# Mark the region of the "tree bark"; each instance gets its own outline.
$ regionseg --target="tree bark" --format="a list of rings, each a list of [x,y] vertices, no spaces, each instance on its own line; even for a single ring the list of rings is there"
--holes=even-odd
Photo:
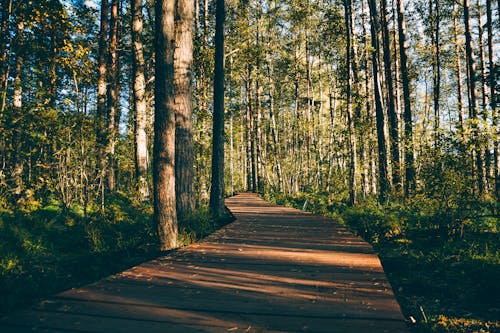
[[[439,2],[436,0],[429,0],[429,14],[433,21],[434,25],[432,31],[433,57],[433,97],[434,119],[434,143],[436,151],[439,151],[440,147],[440,100],[441,82],[440,37],[439,33],[440,31],[440,19],[441,21]]]
[[[398,29],[399,45],[400,63],[402,83],[403,92],[404,114],[404,133],[405,169],[405,196],[408,197],[415,189],[415,171],[413,145],[412,113],[411,108],[410,85],[408,71],[408,63],[406,37],[406,30],[404,14],[403,0],[397,0],[398,13],[397,17],[398,21]]]
[[[176,41],[176,46],[174,58],[175,108],[176,130],[175,152],[176,180],[177,214],[179,220],[190,215],[194,209],[193,184],[194,173],[193,166],[194,161],[193,152],[192,97],[193,97],[192,76],[193,52],[193,34],[192,30],[193,22],[193,0],[177,0]]]
[[[390,189],[390,185],[388,177],[388,163],[386,143],[384,127],[385,121],[385,117],[382,106],[382,98],[379,77],[379,71],[378,60],[380,52],[379,42],[377,37],[379,28],[378,17],[375,0],[367,0],[370,8],[371,33],[372,55],[372,65],[374,85],[375,104],[376,116],[376,123],[378,147],[378,157],[379,175],[378,179],[379,187],[379,200],[383,202],[386,200]]]
[[[132,35],[133,57],[133,99],[135,115],[135,167],[139,193],[141,200],[145,200],[149,198],[149,189],[147,179],[147,174],[149,166],[149,162],[147,144],[147,135],[146,131],[147,123],[147,109],[145,97],[145,93],[146,87],[144,69],[145,65],[144,60],[142,38],[143,27],[142,0],[131,0],[132,20]]]
[[[224,33],[225,11],[225,5],[224,0],[216,0],[216,15],[215,38],[215,53],[214,84],[214,100],[213,123],[212,167],[212,183],[210,195],[210,208],[214,217],[221,217],[224,213]]]
[[[372,158],[373,154],[372,150],[370,149],[374,141],[373,137],[372,114],[372,93],[370,87],[369,64],[369,51],[370,38],[366,28],[366,17],[365,0],[361,0],[362,22],[362,30],[364,45],[363,51],[364,55],[364,64],[365,74],[364,78],[365,106],[365,113],[367,125],[370,129],[368,135],[362,137],[366,144],[365,152],[369,149],[369,153],[364,155],[363,159],[367,165],[367,171],[364,177],[363,191],[365,195],[376,193],[376,181],[374,181],[376,172],[373,172],[373,165],[374,163]],[[368,170],[370,171],[372,177],[370,177]]]
[[[481,6],[481,1],[477,0],[477,10],[478,32],[478,42],[479,56],[480,72],[481,100],[481,112],[483,123],[481,142],[484,142],[484,146],[481,149],[482,159],[484,164],[483,171],[481,175],[484,186],[484,191],[488,192],[488,176],[491,166],[490,141],[489,118],[487,102],[487,90],[486,81],[487,83],[485,65],[486,63],[484,51],[483,30],[483,26]]]
[[[109,191],[114,191],[116,184],[116,169],[115,152],[116,140],[118,132],[117,124],[119,111],[118,88],[118,48],[119,0],[112,0],[111,5],[109,36],[108,65],[108,79],[107,94],[108,98],[107,113],[107,153],[108,157],[107,170],[107,185]]]
[[[255,148],[256,170],[256,191],[261,192],[263,184],[263,178],[264,166],[263,153],[262,149],[264,148],[261,127],[262,114],[261,109],[261,93],[260,76],[258,75],[260,68],[260,56],[259,52],[256,56],[256,71],[257,73],[255,81],[255,110],[253,124],[254,122]],[[259,23],[257,21],[256,28],[256,34],[255,45],[257,49],[260,49],[259,27]]]
[[[155,37],[155,116],[154,130],[155,132],[153,154],[153,185],[154,207],[154,220],[158,228],[161,250],[167,250],[177,247],[177,236],[178,232],[176,208],[175,183],[175,118],[174,75],[175,25],[174,21],[175,13],[175,0],[156,0]]]
[[[459,44],[458,37],[458,28],[457,21],[456,4],[454,3],[453,25],[453,29],[455,49],[455,59],[456,63],[455,65],[457,85],[457,105],[459,120],[459,132],[462,139],[462,142],[465,146],[466,142],[466,136],[465,132],[466,128],[462,94],[463,96],[462,79],[462,73],[461,52],[461,48]]]
[[[13,123],[16,124],[21,119],[22,115],[23,97],[22,72],[24,61],[24,33],[25,25],[23,16],[19,16],[17,24],[17,29],[15,41],[15,75],[13,85],[14,90],[13,93]],[[22,128],[15,128],[13,132],[12,142],[12,146],[15,150],[13,161],[13,168],[11,172],[11,177],[13,181],[13,193],[18,196],[22,193],[24,187],[23,182],[24,162],[21,157],[22,148],[21,150]]]
[[[399,192],[401,187],[401,164],[399,150],[399,133],[396,109],[394,91],[394,87],[391,69],[392,68],[391,63],[390,38],[388,25],[387,12],[387,0],[381,0],[381,20],[383,44],[383,56],[386,82],[387,86],[388,100],[388,113],[389,123],[390,145],[392,160],[392,170],[393,182],[396,192]]]
[[[245,126],[245,138],[246,154],[247,186],[247,190],[250,191],[250,190],[255,191],[254,185],[255,173],[254,165],[252,159],[252,151],[253,147],[252,143],[253,137],[252,133],[253,131],[252,122],[251,89],[252,84],[251,81],[250,68],[250,64],[247,67],[247,77],[245,81],[246,85],[245,94],[245,116],[244,120]]]
[[[278,135],[278,131],[274,107],[274,93],[275,85],[273,75],[273,71],[274,67],[273,62],[273,57],[269,55],[268,60],[269,65],[268,67],[269,89],[269,113],[271,134],[273,142],[273,149],[274,147],[273,155],[275,160],[277,177],[278,191],[279,193],[283,193],[284,189],[283,178],[282,174],[281,161],[280,156],[281,158],[281,146],[280,141]],[[268,45],[268,49],[270,52],[270,42]]]
[[[467,71],[468,81],[469,111],[469,115],[471,119],[473,150],[475,156],[476,168],[475,166],[478,190],[480,195],[484,194],[483,171],[483,164],[481,150],[479,143],[478,123],[476,99],[476,79],[474,57],[470,25],[469,0],[464,0],[463,3],[466,46]]]
[[[10,24],[9,23],[11,18],[12,10],[12,0],[3,0],[0,2],[2,5],[2,14],[0,43],[0,110],[0,118],[3,113],[5,109],[8,86],[9,65],[8,62],[8,51],[7,46],[9,41],[8,37],[8,33]]]
[[[349,200],[351,205],[355,205],[357,201],[357,172],[358,174],[357,165],[357,143],[354,122],[354,118],[352,106],[352,95],[351,91],[352,87],[352,81],[351,76],[352,68],[351,64],[352,52],[351,44],[352,40],[352,34],[350,20],[351,22],[351,0],[345,0],[344,3],[346,37],[347,44],[346,47],[346,74],[347,78],[346,95],[347,118],[349,135],[349,147],[350,149],[349,154],[350,158],[349,179]]]
[[[104,186],[106,171],[107,160],[106,151],[107,134],[106,133],[106,105],[107,83],[107,66],[106,57],[107,53],[108,33],[109,28],[108,23],[109,5],[108,0],[101,0],[101,10],[98,53],[98,58],[99,72],[97,92],[97,102],[96,129],[98,157],[99,171],[99,175],[101,190],[101,209],[104,209]]]
[[[493,26],[492,15],[491,0],[486,0],[487,28],[487,40],[488,58],[488,62],[490,73],[489,78],[488,76],[490,95],[490,104],[492,115],[493,141],[494,161],[493,159],[494,167],[495,191],[495,196],[498,200],[500,197],[500,163],[499,159],[500,155],[500,149],[498,137],[499,136],[498,119],[498,111],[496,106],[495,83],[496,85],[495,77],[492,73],[495,65],[493,59]],[[499,12],[500,8],[498,8]]]

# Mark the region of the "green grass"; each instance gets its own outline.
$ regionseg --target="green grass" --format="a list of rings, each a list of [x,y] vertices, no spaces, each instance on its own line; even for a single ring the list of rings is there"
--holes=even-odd
[[[75,206],[66,211],[56,202],[49,202],[44,205],[37,203],[17,209],[0,209],[0,295],[0,313],[8,312],[60,291],[89,283],[161,255],[158,249],[157,236],[152,217],[153,210],[151,205],[129,198],[124,192],[107,197],[105,213],[101,213],[91,207],[85,218],[82,207]],[[180,223],[179,241],[181,245],[187,245],[200,239],[211,233],[230,221],[230,217],[217,221],[212,219],[207,209],[199,209],[191,216]]]
[[[498,219],[486,216],[484,207],[477,203],[472,210],[461,205],[443,212],[434,201],[420,198],[405,204],[390,204],[383,206],[369,200],[354,207],[349,207],[341,202],[332,200],[326,195],[312,195],[303,193],[293,197],[287,197],[280,195],[267,195],[274,202],[302,209],[307,199],[306,209],[315,213],[328,216],[344,224],[373,245],[379,256],[406,318],[413,318],[415,323],[409,325],[413,332],[468,332],[500,332],[500,225]]]

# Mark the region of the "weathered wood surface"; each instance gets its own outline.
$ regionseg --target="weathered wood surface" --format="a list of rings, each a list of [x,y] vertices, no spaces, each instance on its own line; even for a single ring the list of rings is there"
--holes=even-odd
[[[11,314],[0,321],[1,332],[201,332],[351,332],[355,333],[408,332],[403,316],[378,258],[371,246],[331,220],[293,209],[271,205],[253,194],[244,193],[226,200],[226,204],[237,220],[201,242],[81,288],[65,291],[26,310]]]

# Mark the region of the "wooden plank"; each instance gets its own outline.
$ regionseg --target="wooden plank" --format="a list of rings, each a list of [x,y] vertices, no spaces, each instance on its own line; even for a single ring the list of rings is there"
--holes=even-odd
[[[208,237],[202,242],[176,251],[170,255],[156,259],[84,287],[66,291],[49,300],[43,301],[30,310],[14,313],[0,320],[0,331],[5,332],[25,332],[29,331],[54,332],[243,332],[407,332],[402,314],[378,258],[370,245],[331,220],[289,208],[274,206],[251,194],[242,194],[227,200],[227,205],[238,220]]]

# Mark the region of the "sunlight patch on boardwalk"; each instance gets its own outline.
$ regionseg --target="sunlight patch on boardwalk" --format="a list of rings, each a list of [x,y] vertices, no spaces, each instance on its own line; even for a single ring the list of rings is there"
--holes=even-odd
[[[0,322],[1,332],[75,332],[326,332],[408,332],[402,314],[377,256],[369,245],[333,221],[289,208],[272,206],[253,194],[244,193],[227,200],[227,206],[238,219],[201,242],[92,284],[63,292],[24,311],[14,313]]]

